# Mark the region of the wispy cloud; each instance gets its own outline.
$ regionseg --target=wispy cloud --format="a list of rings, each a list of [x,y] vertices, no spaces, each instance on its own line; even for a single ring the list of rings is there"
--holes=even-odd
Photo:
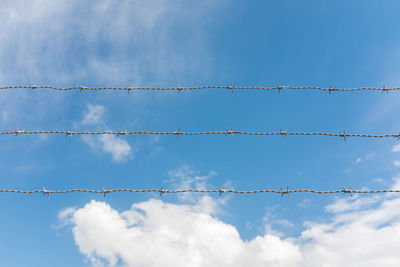
[[[217,172],[211,171],[206,175],[199,175],[196,170],[186,164],[176,169],[169,171],[168,174],[169,178],[163,181],[173,189],[193,189],[206,190],[209,185],[209,180],[213,177],[217,175]],[[196,204],[195,207],[200,210],[205,211],[210,214],[215,214],[220,212],[219,206],[226,203],[228,197],[227,195],[223,196],[217,200],[214,200],[209,196],[194,195],[190,193],[184,193],[177,195],[179,201],[188,204]]]
[[[99,141],[101,142],[103,151],[107,152],[112,154],[112,159],[115,161],[123,161],[125,160],[132,155],[132,153],[131,148],[127,141],[121,138],[115,136],[107,135],[103,135],[99,137]]]
[[[63,1],[39,0],[34,2],[25,0],[17,2],[6,0],[0,2],[0,82],[54,82],[61,83],[87,81],[117,83],[132,83],[139,84],[150,75],[166,79],[173,74],[193,71],[206,72],[205,66],[210,67],[211,58],[205,42],[206,31],[202,28],[207,23],[205,18],[222,6],[224,1],[210,1],[192,2],[188,6],[184,0],[128,1],[119,1],[117,5],[112,0],[89,1],[82,9],[82,2],[77,0]],[[174,32],[187,30],[190,38],[179,38]],[[181,28],[182,22],[191,26],[186,30]]]
[[[357,164],[358,164],[362,162],[370,160],[375,158],[376,154],[375,152],[372,152],[367,154],[362,158],[358,158],[352,163]]]
[[[99,123],[99,122],[103,120],[103,117],[105,110],[104,106],[98,105],[94,105],[91,104],[87,105],[87,110],[85,113],[84,117],[81,122],[82,125],[95,125]]]
[[[400,144],[398,144],[394,146],[393,145],[392,152],[400,152]]]
[[[127,160],[133,156],[131,147],[128,142],[120,137],[113,135],[108,135],[92,136],[88,135],[86,136],[82,136],[82,140],[87,144],[94,150],[96,151],[100,150],[104,152],[112,154],[112,160],[117,162],[121,162]],[[87,109],[84,113],[83,118],[80,123],[82,125],[90,125],[95,126],[99,124],[106,128],[106,123],[104,122],[103,117],[105,110],[104,106],[96,105],[88,104]]]

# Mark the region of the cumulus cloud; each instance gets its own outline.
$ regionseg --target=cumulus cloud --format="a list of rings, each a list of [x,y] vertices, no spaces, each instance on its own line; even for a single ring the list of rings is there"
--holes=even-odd
[[[394,160],[393,162],[393,166],[396,167],[400,167],[400,161],[398,160]]]
[[[250,240],[243,240],[235,227],[220,220],[207,209],[194,204],[173,204],[154,199],[134,204],[128,210],[120,212],[103,202],[92,201],[79,209],[66,209],[61,216],[73,225],[72,232],[79,250],[96,266],[110,265],[143,266],[155,267],[160,266],[219,266],[223,267],[250,266],[296,266],[300,267],[315,266],[397,266],[400,261],[398,250],[400,243],[400,199],[392,194],[377,196],[340,199],[327,207],[327,211],[333,214],[327,222],[310,221],[305,223],[305,230],[297,237],[283,238],[266,227],[266,232]],[[276,224],[282,224],[287,227],[293,227],[293,222],[277,219]],[[393,188],[399,187],[400,179],[396,179]],[[338,208],[341,204],[345,208]]]
[[[132,151],[131,147],[128,142],[124,139],[120,137],[113,135],[101,135],[97,136],[83,135],[82,140],[94,150],[96,151],[100,150],[104,152],[112,154],[112,160],[119,162],[124,161],[130,157],[132,157]],[[83,119],[81,120],[80,125],[95,125],[95,126],[100,124],[104,127],[106,126],[103,117],[105,110],[104,106],[96,105],[88,104],[87,109],[84,113]]]
[[[76,211],[71,219],[74,225],[73,234],[80,251],[95,265],[100,265],[101,261],[115,267],[120,259],[123,264],[130,266],[175,266],[241,266],[245,265],[254,266],[292,266],[300,262],[302,258],[299,247],[291,242],[269,234],[258,237],[248,242],[241,239],[237,230],[231,225],[225,223],[200,210],[194,210],[193,206],[172,204],[153,199],[148,201],[135,204],[128,210],[120,213],[113,209],[106,203],[93,201]]]
[[[333,221],[325,224],[313,223],[308,223],[308,229],[302,233],[301,238],[305,242],[302,247],[302,251],[305,262],[302,266],[397,266],[400,261],[400,256],[397,249],[400,245],[400,213],[397,208],[400,203],[400,198],[384,200],[379,206],[375,208],[348,212],[339,214],[333,218]]]

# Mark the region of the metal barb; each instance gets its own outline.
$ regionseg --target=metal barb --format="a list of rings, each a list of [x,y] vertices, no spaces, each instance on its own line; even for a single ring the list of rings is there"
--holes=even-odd
[[[106,194],[111,192],[111,187],[110,185],[108,190],[105,190],[104,187],[103,187],[104,199],[106,196]]]
[[[289,198],[290,191],[289,193],[289,188],[287,187],[286,191],[282,189],[284,188],[280,187],[281,191],[280,190],[281,194],[281,196],[282,198],[284,194],[287,194]]]
[[[282,131],[280,128],[280,133],[281,135],[285,135],[285,140],[287,137],[287,131]]]
[[[349,189],[344,188],[346,187],[341,187],[344,189],[342,190],[344,195],[346,195],[346,193],[349,193],[351,197],[353,193],[352,187],[350,186],[349,185]]]
[[[227,134],[231,134],[233,137],[233,129],[231,128],[230,130],[226,130],[225,135],[226,137]]]
[[[123,135],[128,136],[128,134],[127,130],[123,131],[120,131],[118,135],[118,136]]]
[[[50,196],[50,191],[46,190],[44,186],[43,188],[43,194],[48,196],[49,199]]]
[[[164,196],[163,195],[165,196],[167,192],[166,191],[163,186],[162,188],[161,186],[160,192],[160,196]]]
[[[340,133],[340,136],[344,138],[344,141],[346,141],[346,133],[344,130],[343,133]]]
[[[65,133],[65,137],[71,136],[75,133],[72,131],[71,131],[66,130]]]
[[[15,136],[19,136],[17,135],[22,134],[26,131],[24,129],[20,130],[19,131],[17,127],[17,130],[15,132]]]
[[[179,94],[182,90],[183,90],[185,89],[181,88],[180,84],[178,84],[177,90]]]
[[[177,131],[172,134],[177,135],[178,139],[179,137],[179,135],[183,134],[180,132],[180,128],[179,127]]]
[[[220,187],[219,190],[219,196],[220,196],[224,193],[226,192],[226,188],[224,187],[225,188]]]
[[[80,88],[80,92],[82,92],[82,91],[87,89],[87,87],[83,86],[78,87]]]
[[[226,88],[231,90],[232,94],[234,91],[235,87],[232,85],[234,84],[230,85],[226,85]]]

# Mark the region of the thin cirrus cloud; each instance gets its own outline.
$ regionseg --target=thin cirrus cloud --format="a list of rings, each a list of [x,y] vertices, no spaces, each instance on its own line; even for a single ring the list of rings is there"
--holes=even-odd
[[[217,215],[210,213],[209,201],[202,204],[173,204],[155,199],[133,204],[130,209],[120,212],[104,202],[92,201],[81,208],[59,213],[63,221],[72,224],[72,230],[75,241],[80,250],[94,266],[110,265],[115,266],[120,262],[128,266],[147,266],[151,267],[210,266],[233,267],[246,265],[253,266],[293,266],[297,267],[316,266],[397,266],[400,261],[398,250],[400,243],[400,210],[396,207],[400,206],[400,199],[391,194],[371,197],[341,199],[326,208],[332,214],[328,222],[320,222],[310,221],[305,223],[305,230],[297,237],[283,238],[267,227],[265,233],[250,240],[243,240],[235,227],[220,220]],[[400,187],[400,179],[396,178],[394,188]],[[346,209],[337,208],[344,204]]]
[[[82,140],[94,150],[96,151],[100,151],[111,154],[112,160],[117,162],[121,162],[133,157],[132,149],[128,142],[121,138],[114,135],[108,135],[92,136],[88,135],[86,136],[82,136]],[[103,118],[105,111],[105,107],[100,105],[95,105],[89,104],[80,123],[82,125],[87,125],[96,126],[101,125],[105,127],[107,126]]]
[[[148,81],[149,75],[160,79],[167,78],[174,74],[182,75],[186,71],[204,72],[211,67],[211,58],[205,41],[207,33],[204,29],[207,24],[207,18],[219,11],[226,1],[193,1],[189,6],[184,0],[122,1],[103,0],[86,2],[84,8],[81,1],[76,0],[64,1],[41,0],[35,1],[17,1],[4,0],[0,4],[0,83],[25,82],[48,82],[60,84],[92,80],[98,82],[119,83],[134,82],[138,84]],[[176,32],[185,35],[185,31],[192,38],[177,39]],[[191,26],[182,28],[182,21]]]
[[[224,12],[225,1],[192,1],[189,6],[185,0],[156,0],[152,1],[126,0],[116,2],[111,0],[88,1],[84,4],[77,0],[43,0],[31,1],[25,0],[17,1],[5,0],[0,2],[0,85],[23,85],[88,86],[130,86],[151,85],[155,81],[164,83],[171,82],[175,83],[189,74],[195,74],[204,78],[211,73],[213,57],[208,42],[208,27],[215,15]],[[57,123],[60,117],[67,114],[66,109],[69,105],[68,94],[59,94],[46,90],[38,90],[34,92],[26,90],[11,90],[0,95],[0,121],[5,125],[14,129],[18,127],[44,127],[50,121]],[[180,38],[189,34],[190,38]],[[80,99],[73,99],[75,104]]]
[[[81,122],[82,125],[93,125],[97,124],[103,120],[103,116],[105,112],[105,107],[101,105],[96,105],[88,104],[87,107],[87,111],[83,118]]]
[[[375,158],[376,153],[374,152],[372,152],[367,154],[362,158],[358,158],[352,163],[357,164],[358,164],[362,162],[370,160],[374,158]]]
[[[400,152],[400,144],[396,144],[398,145],[393,146],[392,151],[395,152]]]

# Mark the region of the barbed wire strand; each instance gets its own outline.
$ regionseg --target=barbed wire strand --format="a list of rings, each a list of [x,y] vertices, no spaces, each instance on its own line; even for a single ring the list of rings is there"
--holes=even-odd
[[[382,93],[392,91],[396,91],[400,90],[400,87],[369,87],[347,88],[326,87],[310,86],[280,86],[280,85],[271,87],[253,86],[239,86],[227,85],[223,86],[211,85],[207,86],[185,87],[177,86],[179,87],[93,87],[79,86],[67,87],[45,86],[38,85],[22,86],[15,86],[6,86],[0,87],[0,90],[15,89],[49,89],[63,91],[77,90],[84,91],[100,91],[104,90],[123,91],[128,91],[128,93],[135,90],[150,91],[175,91],[179,92],[193,90],[218,89],[226,89],[231,91],[238,90],[277,90],[279,93],[283,90],[313,90],[326,91],[330,93],[336,91],[348,92],[353,91],[381,91]]]
[[[94,132],[88,131],[59,130],[33,131],[20,130],[10,131],[0,131],[0,135],[27,135],[50,134],[55,134],[68,136],[77,135],[115,135],[119,136],[138,135],[175,135],[179,137],[181,135],[225,135],[223,136],[232,135],[245,135],[268,136],[280,135],[285,137],[290,136],[331,136],[344,138],[345,142],[347,137],[381,138],[396,138],[400,139],[400,133],[394,134],[356,134],[346,133],[346,131],[339,133],[315,132],[289,132],[280,130],[279,132],[256,132],[227,130],[225,131],[212,131],[190,132],[183,132],[179,129],[176,131],[161,132],[159,131],[126,131],[128,130],[120,131],[98,131]]]
[[[340,193],[353,195],[354,194],[365,194],[388,193],[400,193],[400,190],[396,190],[392,189],[388,190],[354,190],[350,185],[347,189],[344,187],[339,190],[331,190],[323,191],[308,189],[297,189],[291,190],[287,187],[285,191],[281,186],[280,190],[267,189],[246,191],[240,190],[234,190],[223,188],[215,189],[211,190],[193,189],[167,190],[163,187],[160,189],[111,189],[111,187],[102,190],[80,189],[56,190],[49,190],[45,188],[41,190],[28,190],[0,189],[0,193],[8,193],[31,194],[41,193],[45,195],[50,196],[50,194],[62,194],[78,192],[101,194],[105,196],[110,193],[121,192],[139,193],[154,192],[160,193],[160,195],[186,193],[219,193],[219,195],[226,193],[239,194],[273,193],[284,195],[286,194],[288,195],[294,193],[303,193],[326,194],[336,194]]]

